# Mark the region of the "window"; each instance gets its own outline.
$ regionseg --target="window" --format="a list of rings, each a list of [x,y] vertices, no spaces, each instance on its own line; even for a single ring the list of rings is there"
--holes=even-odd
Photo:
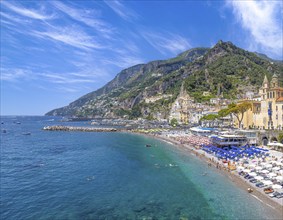
[[[276,106],[276,111],[278,111],[278,106]]]

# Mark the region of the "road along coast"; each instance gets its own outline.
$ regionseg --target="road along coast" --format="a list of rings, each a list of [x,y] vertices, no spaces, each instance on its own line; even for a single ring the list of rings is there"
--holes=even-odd
[[[279,219],[283,219],[283,207],[282,200],[276,200],[278,201],[272,199],[267,195],[262,192],[252,185],[239,175],[238,175],[237,171],[231,171],[225,166],[219,163],[217,159],[198,148],[192,145],[181,143],[181,142],[171,138],[163,135],[154,134],[146,133],[148,134],[142,133],[136,133],[138,134],[150,137],[152,137],[171,144],[181,150],[192,155],[196,156],[207,163],[209,169],[214,169],[226,176],[227,178],[237,186],[248,192],[247,189],[252,187],[253,192],[248,194],[259,201],[264,205],[271,209]]]

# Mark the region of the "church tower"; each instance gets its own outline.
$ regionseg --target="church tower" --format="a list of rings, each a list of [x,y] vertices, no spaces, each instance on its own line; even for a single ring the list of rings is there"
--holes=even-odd
[[[263,89],[268,89],[269,87],[269,82],[266,75],[265,75],[262,86]],[[263,91],[266,92],[266,91],[267,90]]]
[[[262,85],[263,86],[259,89],[259,93],[260,95],[262,100],[265,100],[267,98],[267,94],[266,96],[268,89],[269,91],[269,82],[266,75],[265,75]]]
[[[278,88],[279,86],[279,82],[278,77],[275,73],[272,77],[272,79],[270,83],[270,87],[273,88]]]

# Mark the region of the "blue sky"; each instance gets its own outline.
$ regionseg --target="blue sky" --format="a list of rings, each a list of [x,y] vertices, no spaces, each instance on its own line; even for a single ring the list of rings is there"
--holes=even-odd
[[[120,70],[134,65],[151,61],[173,57],[186,50],[196,47],[212,47],[218,40],[231,41],[238,46],[247,50],[263,53],[274,59],[283,59],[282,30],[283,5],[281,1],[163,1],[86,1],[80,0],[74,1],[8,1],[4,0],[0,2],[1,12],[1,115],[41,115],[52,109],[64,106],[85,94],[99,88],[112,79]]]

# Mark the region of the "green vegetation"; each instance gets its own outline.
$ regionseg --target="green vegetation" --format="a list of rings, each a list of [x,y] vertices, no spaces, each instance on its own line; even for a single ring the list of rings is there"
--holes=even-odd
[[[54,115],[71,116],[75,115],[84,117],[89,116],[98,116],[113,115],[111,113],[118,117],[122,117],[126,115],[130,118],[147,117],[152,118],[157,112],[168,117],[171,105],[177,97],[180,91],[181,84],[184,82],[184,87],[196,102],[208,103],[211,98],[222,97],[230,99],[234,99],[241,95],[248,90],[256,90],[260,87],[265,74],[270,80],[273,73],[277,74],[282,86],[283,80],[283,63],[274,61],[247,51],[240,49],[229,42],[225,43],[221,41],[211,49],[203,48],[197,48],[186,51],[174,58],[162,61],[154,61],[147,64],[133,66],[122,71],[110,82],[96,91],[87,94],[65,107],[51,111],[46,115]],[[145,99],[154,96],[162,94],[171,95],[171,97],[164,98],[152,103],[145,103]],[[219,117],[224,117],[225,114],[232,114],[232,111],[224,112],[219,112]],[[240,115],[239,122],[241,122],[241,113],[235,113],[240,109],[234,108],[234,115]],[[209,92],[210,96],[203,96],[203,92]]]
[[[199,120],[202,121],[204,120],[211,121],[218,119],[220,117],[216,114],[209,114],[204,116]]]
[[[178,122],[176,118],[172,118],[174,119],[171,119],[170,124],[173,128],[174,127],[178,126]]]

